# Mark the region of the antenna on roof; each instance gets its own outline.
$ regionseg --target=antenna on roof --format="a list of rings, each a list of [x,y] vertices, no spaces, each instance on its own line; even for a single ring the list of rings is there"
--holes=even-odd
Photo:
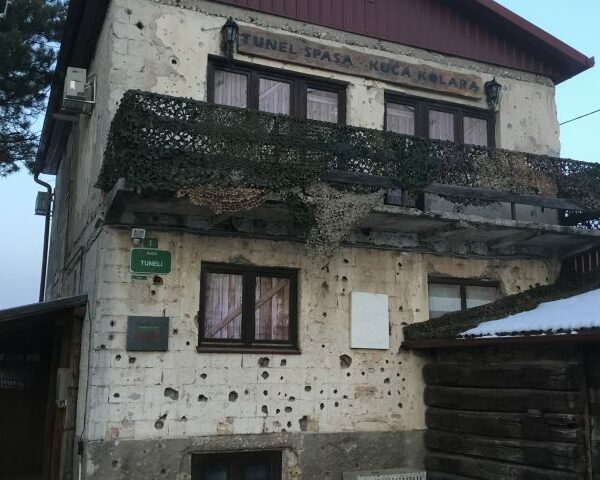
[[[1,19],[5,18],[8,10],[8,6],[10,5],[11,1],[12,0],[6,0],[6,1],[3,12],[0,12],[0,19]]]

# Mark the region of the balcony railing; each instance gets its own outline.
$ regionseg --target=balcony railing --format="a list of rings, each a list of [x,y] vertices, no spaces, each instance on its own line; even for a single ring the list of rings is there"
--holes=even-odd
[[[121,177],[132,188],[176,191],[182,188],[209,185],[213,187],[253,187],[269,192],[282,192],[305,187],[324,179],[418,192],[431,185],[454,186],[460,191],[485,191],[492,197],[504,194],[561,200],[577,223],[590,219],[590,212],[600,210],[600,165],[526,153],[430,140],[388,132],[266,114],[208,104],[198,101],[130,90],[124,96],[111,126],[104,162],[98,182],[100,188],[108,192]]]

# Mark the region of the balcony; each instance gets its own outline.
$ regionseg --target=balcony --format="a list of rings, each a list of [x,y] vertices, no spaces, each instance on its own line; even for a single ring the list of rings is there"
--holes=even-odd
[[[565,256],[600,244],[600,233],[596,219],[600,216],[600,165],[518,152],[427,140],[394,133],[291,118],[217,106],[193,100],[135,91],[126,92],[111,127],[103,166],[97,186],[107,193],[106,224],[145,226],[149,228],[180,228],[200,232],[300,240],[315,237],[314,226],[333,213],[339,217],[335,229],[345,224],[346,232],[337,231],[338,240],[350,244],[481,255]]]

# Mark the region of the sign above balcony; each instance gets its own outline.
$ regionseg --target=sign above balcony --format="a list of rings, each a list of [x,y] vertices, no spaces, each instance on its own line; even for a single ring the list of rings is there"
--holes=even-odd
[[[484,91],[482,78],[476,75],[463,74],[453,71],[434,68],[424,64],[399,61],[389,57],[368,54],[345,47],[337,47],[295,36],[274,33],[249,27],[240,27],[238,52],[240,53],[332,71],[379,80],[420,89],[430,90],[469,98],[478,99],[483,97]]]

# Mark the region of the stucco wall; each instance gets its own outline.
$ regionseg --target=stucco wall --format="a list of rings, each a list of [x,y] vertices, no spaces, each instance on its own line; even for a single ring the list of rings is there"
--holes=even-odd
[[[132,245],[128,230],[103,229],[97,260],[98,289],[92,304],[91,368],[84,439],[95,441],[170,439],[212,435],[276,433],[394,432],[424,429],[421,368],[426,359],[400,349],[403,325],[427,319],[427,277],[432,274],[500,280],[503,293],[510,294],[553,279],[555,273],[552,263],[520,260],[483,260],[435,257],[430,255],[344,247],[326,266],[314,263],[299,243],[198,236],[189,234],[151,233],[159,239],[159,247],[173,251],[173,272],[156,285],[151,277],[146,280],[130,280],[129,251]],[[202,261],[247,262],[262,266],[296,267],[300,269],[300,355],[224,354],[196,353],[200,266]],[[355,290],[389,295],[390,349],[386,351],[351,350],[349,344],[349,294]],[[169,351],[164,353],[126,352],[125,347],[127,315],[169,316],[170,320]],[[350,367],[340,361],[341,354],[352,358]]]

